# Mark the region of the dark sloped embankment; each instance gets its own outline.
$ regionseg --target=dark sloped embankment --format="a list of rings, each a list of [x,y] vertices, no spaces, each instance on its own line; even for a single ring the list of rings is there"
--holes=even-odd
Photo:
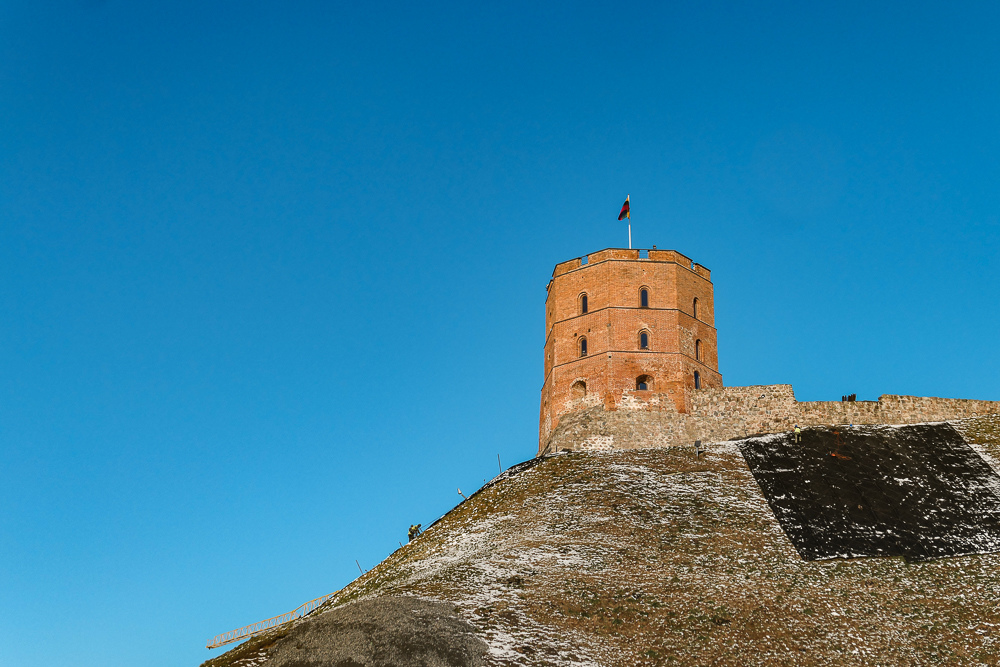
[[[901,556],[912,562],[951,556],[1000,551],[1000,477],[949,423],[899,426],[864,426],[804,429],[797,444],[791,434],[777,434],[744,440],[739,447],[781,526],[803,558],[810,560],[841,557]]]

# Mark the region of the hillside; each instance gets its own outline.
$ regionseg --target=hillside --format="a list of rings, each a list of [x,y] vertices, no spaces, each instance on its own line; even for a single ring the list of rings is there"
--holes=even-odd
[[[741,441],[711,444],[699,460],[688,447],[557,455],[527,463],[505,473],[346,589],[330,603],[295,624],[255,638],[205,663],[205,667],[357,665],[366,664],[403,664],[359,644],[358,633],[382,632],[370,605],[382,603],[403,629],[396,636],[422,639],[426,644],[410,653],[436,656],[413,664],[566,665],[661,665],[996,664],[1000,649],[1000,554],[969,555],[911,563],[900,557],[803,560],[778,523],[740,451]],[[1000,417],[956,421],[955,426],[996,471],[1000,455]],[[414,597],[448,604],[416,610]],[[857,435],[857,443],[880,435]],[[927,426],[932,433],[952,426]]]

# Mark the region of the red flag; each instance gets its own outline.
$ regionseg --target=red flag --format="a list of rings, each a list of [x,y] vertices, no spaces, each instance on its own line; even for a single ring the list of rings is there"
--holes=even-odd
[[[630,219],[630,212],[629,195],[623,205],[620,213],[618,217],[619,221],[625,218]]]

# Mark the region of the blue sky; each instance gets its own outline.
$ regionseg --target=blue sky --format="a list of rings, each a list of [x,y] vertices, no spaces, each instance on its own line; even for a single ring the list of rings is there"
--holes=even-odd
[[[678,249],[713,270],[721,371],[727,384],[793,383],[800,400],[901,393],[1000,400],[996,262],[1000,241],[1000,7],[994,3],[575,3],[424,3],[7,1],[0,7],[0,666],[195,665],[210,656],[204,640],[341,587],[388,555],[413,522],[428,524],[498,469],[534,455],[541,383],[545,287],[554,263],[628,241],[617,210],[630,192],[635,246]]]

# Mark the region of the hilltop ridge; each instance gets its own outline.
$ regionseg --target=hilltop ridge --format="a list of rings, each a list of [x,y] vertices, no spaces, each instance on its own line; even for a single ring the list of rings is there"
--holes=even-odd
[[[995,596],[1000,587],[1000,553],[976,554],[909,564],[900,557],[804,561],[777,522],[735,441],[711,444],[699,459],[689,446],[563,454],[538,459],[502,475],[345,589],[328,604],[292,625],[261,636],[205,663],[205,667],[353,664],[393,664],[374,661],[328,662],[305,650],[294,663],[275,660],[299,630],[332,609],[348,615],[356,601],[406,597],[450,603],[456,616],[483,640],[482,655],[431,664],[547,665],[776,664],[803,665],[838,664],[995,664],[1000,642]],[[993,416],[952,422],[965,439],[996,472],[1000,458],[1000,418]],[[334,631],[325,641],[338,642]],[[930,429],[953,429],[945,423]]]

